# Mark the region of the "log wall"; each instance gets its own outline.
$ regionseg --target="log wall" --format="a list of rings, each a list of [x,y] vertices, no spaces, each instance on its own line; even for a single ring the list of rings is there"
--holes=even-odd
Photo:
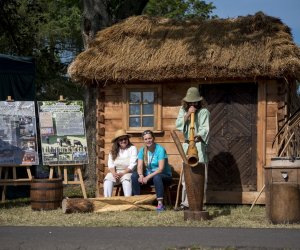
[[[281,123],[286,119],[287,109],[287,90],[283,83],[273,80],[263,80],[258,82],[258,91],[257,148],[257,192],[249,192],[242,195],[243,203],[248,203],[258,192],[262,188],[264,183],[263,176],[263,168],[270,163],[270,159],[276,156],[276,146],[272,147],[273,140]],[[99,95],[97,105],[97,164],[98,194],[101,196],[103,192],[102,188],[104,175],[108,172],[107,165],[108,156],[111,146],[111,139],[113,138],[115,131],[123,127],[122,92],[122,87],[119,85],[109,85],[102,89]],[[174,83],[172,84],[162,84],[162,96],[167,98],[162,99],[162,133],[156,133],[156,142],[160,144],[166,148],[169,158],[169,162],[172,167],[174,177],[179,177],[182,165],[182,161],[171,136],[170,131],[175,129],[175,122],[181,103],[181,101],[185,94],[187,89],[191,86],[191,83],[183,84],[185,83],[177,84],[174,90]],[[144,145],[140,133],[132,134],[131,142],[139,149]],[[183,141],[183,135],[178,131],[177,133],[181,141]],[[224,202],[224,197],[220,193],[221,202]],[[257,203],[264,203],[261,199]]]
[[[97,170],[99,195],[103,194],[102,193],[103,178],[108,171],[107,164],[108,155],[111,148],[111,139],[113,138],[115,131],[123,127],[122,120],[123,116],[122,105],[122,89],[118,84],[101,89],[100,99],[98,99],[97,124]],[[175,123],[182,99],[189,85],[182,84],[176,87],[176,91],[174,91],[174,84],[164,84],[162,87],[162,96],[169,96],[163,99],[162,108],[162,133],[156,133],[156,142],[160,144],[166,148],[169,158],[169,162],[172,167],[174,177],[179,177],[182,164],[181,165],[182,160],[179,154],[171,136],[170,131],[175,129]],[[135,134],[132,134],[131,141],[139,150],[143,145],[143,143],[140,132]],[[181,133],[177,132],[179,137],[183,142],[183,137]]]

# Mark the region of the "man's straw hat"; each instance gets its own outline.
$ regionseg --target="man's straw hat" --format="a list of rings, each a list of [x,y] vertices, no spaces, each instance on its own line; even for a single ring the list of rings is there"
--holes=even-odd
[[[195,87],[190,87],[187,91],[186,95],[183,99],[183,101],[188,102],[197,102],[202,100],[203,99],[200,95],[198,89]]]
[[[122,136],[126,136],[131,137],[131,135],[127,134],[125,130],[123,129],[119,129],[121,130],[117,130],[112,140],[110,141],[113,142],[118,139],[118,138]]]

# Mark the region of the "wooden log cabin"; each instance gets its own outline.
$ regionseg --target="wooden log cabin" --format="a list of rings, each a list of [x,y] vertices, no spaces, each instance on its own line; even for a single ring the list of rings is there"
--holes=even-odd
[[[300,49],[294,42],[289,28],[278,19],[260,12],[255,14],[234,19],[194,20],[182,21],[144,16],[131,17],[99,32],[86,51],[80,53],[70,65],[68,71],[73,80],[95,90],[97,110],[97,139],[98,143],[97,158],[97,189],[100,196],[104,176],[107,171],[107,160],[113,134],[118,129],[123,128],[134,137],[130,139],[138,148],[142,146],[141,132],[146,129],[152,129],[156,135],[156,141],[164,146],[167,150],[174,173],[178,178],[182,165],[182,161],[170,134],[170,130],[175,130],[175,121],[183,98],[189,87],[196,86],[205,98],[211,113],[210,130],[207,203],[251,204],[258,195],[264,184],[264,168],[277,153],[276,144],[272,148],[272,142],[278,129],[287,118],[298,106],[296,90],[297,81],[300,77]],[[257,204],[264,204],[264,193],[257,199]],[[182,135],[177,132],[182,141]]]

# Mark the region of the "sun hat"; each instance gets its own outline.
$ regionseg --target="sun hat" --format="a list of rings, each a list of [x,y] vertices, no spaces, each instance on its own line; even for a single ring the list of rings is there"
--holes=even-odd
[[[188,102],[197,102],[202,100],[204,98],[202,97],[201,97],[197,88],[195,87],[190,87],[187,91],[186,95],[183,99],[183,101]]]
[[[131,135],[127,134],[125,130],[123,129],[119,129],[121,130],[117,130],[112,140],[110,141],[113,142],[118,139],[118,138],[122,136],[126,136],[131,137]]]

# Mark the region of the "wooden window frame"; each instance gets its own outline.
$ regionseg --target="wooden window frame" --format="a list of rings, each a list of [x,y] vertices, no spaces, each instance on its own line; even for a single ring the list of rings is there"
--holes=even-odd
[[[130,86],[125,86],[123,89],[122,93],[123,103],[122,107],[123,109],[123,122],[125,130],[130,133],[140,133],[145,130],[148,129],[152,130],[154,132],[161,132],[162,130],[162,89],[161,85],[132,85]],[[135,128],[129,127],[129,92],[131,92],[132,91],[154,91],[154,126],[152,127],[147,127]]]

